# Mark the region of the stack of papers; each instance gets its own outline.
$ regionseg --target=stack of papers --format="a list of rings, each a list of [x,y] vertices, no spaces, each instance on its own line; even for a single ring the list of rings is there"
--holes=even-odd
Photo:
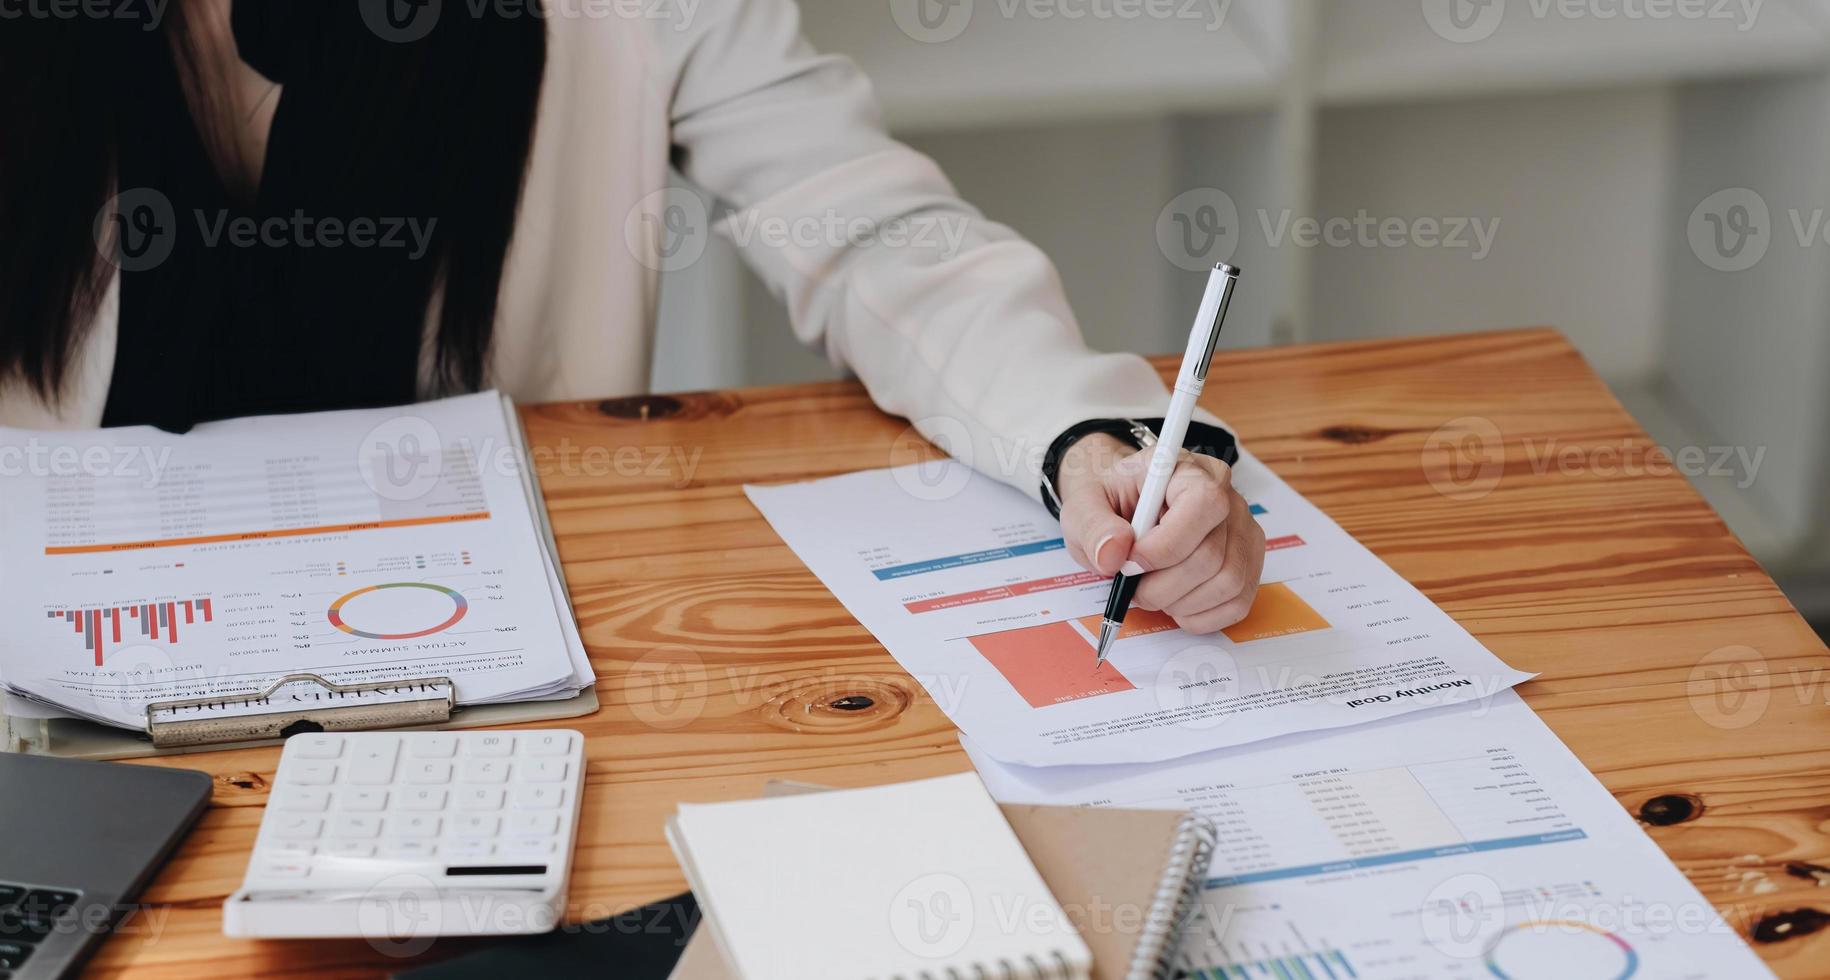
[[[1767,973],[1756,955],[1510,687],[1529,677],[1504,665],[1447,615],[1248,453],[1233,476],[1266,533],[1269,550],[1258,599],[1246,620],[1214,637],[1189,636],[1164,617],[1134,608],[1106,666],[1095,670],[1094,642],[1109,583],[1068,558],[1056,523],[1038,505],[950,460],[748,492],[792,548],[962,728],[961,740],[993,795],[1002,802],[1192,810],[1215,822],[1219,842],[1205,881],[1202,916],[1183,936],[1177,965],[1190,977],[1382,978],[1443,977],[1745,977]]]
[[[148,703],[250,694],[289,674],[312,673],[339,685],[447,676],[461,705],[570,698],[595,681],[574,621],[513,406],[494,392],[403,408],[236,420],[203,425],[180,437],[146,427],[55,433],[0,429],[0,606],[8,627],[0,638],[0,683],[10,715],[78,717],[125,728],[144,728]]]

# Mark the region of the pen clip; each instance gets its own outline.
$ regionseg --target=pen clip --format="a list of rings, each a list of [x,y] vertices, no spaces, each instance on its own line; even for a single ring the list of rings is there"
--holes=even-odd
[[[1194,366],[1193,376],[1202,383],[1206,380],[1240,272],[1238,268],[1221,262],[1215,268],[1210,277],[1207,300],[1213,301],[1213,311],[1208,322],[1204,351]],[[1208,302],[1204,300],[1202,313],[1206,314]],[[1213,296],[1216,286],[1219,291],[1217,299]]]

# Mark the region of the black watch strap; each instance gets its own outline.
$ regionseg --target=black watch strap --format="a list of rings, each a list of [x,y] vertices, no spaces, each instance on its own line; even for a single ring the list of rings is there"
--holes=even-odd
[[[1078,441],[1095,434],[1110,435],[1138,449],[1153,444],[1165,421],[1161,418],[1147,419],[1094,419],[1081,422],[1064,431],[1051,445],[1043,460],[1041,497],[1052,515],[1059,518],[1061,505],[1056,487],[1060,466],[1068,451]],[[1182,447],[1191,452],[1219,459],[1231,466],[1239,459],[1236,437],[1226,429],[1197,421],[1191,421]]]

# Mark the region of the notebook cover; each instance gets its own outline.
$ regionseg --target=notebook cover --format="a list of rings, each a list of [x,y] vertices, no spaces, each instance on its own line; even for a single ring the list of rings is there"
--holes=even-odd
[[[1161,956],[1172,950],[1178,923],[1175,904],[1185,880],[1204,873],[1205,867],[1190,867],[1164,896],[1162,891],[1173,856],[1182,837],[1187,812],[1001,804],[1000,808],[1046,884],[1093,955],[1093,980],[1129,980],[1153,976]],[[670,980],[737,980],[709,929],[695,930]],[[827,787],[776,780],[765,789],[765,797],[825,791]]]

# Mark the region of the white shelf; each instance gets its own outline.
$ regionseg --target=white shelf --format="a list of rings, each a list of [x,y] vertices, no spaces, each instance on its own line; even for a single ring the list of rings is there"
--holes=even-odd
[[[1669,4],[1730,17],[1693,19],[1568,18],[1558,14],[1564,0],[1493,0],[1502,16],[1488,28],[1472,21],[1470,40],[1450,40],[1431,27],[1418,0],[1329,0],[1321,19],[1320,97],[1324,103],[1348,103],[1548,89],[1658,83],[1737,74],[1759,74],[1822,67],[1830,53],[1819,11],[1787,0],[1766,0],[1744,31],[1741,3],[1703,0],[1697,5]],[[1584,10],[1646,9],[1647,0],[1590,0],[1579,5]]]
[[[1208,20],[1179,18],[1122,20],[1032,15],[1026,0],[970,0],[971,18],[955,37],[950,27],[921,41],[898,27],[888,3],[853,0],[801,0],[806,32],[818,49],[851,55],[872,78],[890,124],[900,131],[927,130],[1265,107],[1276,97],[1275,80],[1245,33],[1255,21],[1241,14],[1246,4],[1237,0],[1218,30],[1207,31]],[[1052,10],[1116,9],[1111,5],[1071,1]],[[1205,1],[1187,5],[1177,0],[1175,9],[1204,14],[1212,9]]]

